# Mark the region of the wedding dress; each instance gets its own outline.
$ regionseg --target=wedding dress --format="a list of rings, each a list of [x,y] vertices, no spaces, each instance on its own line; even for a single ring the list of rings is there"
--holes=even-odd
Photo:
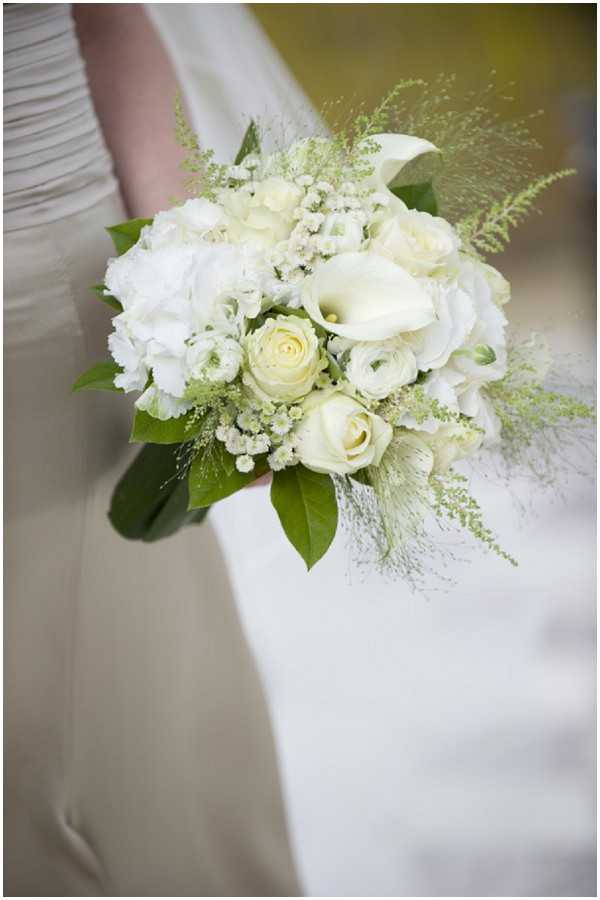
[[[153,546],[124,541],[111,529],[106,514],[112,488],[132,456],[126,445],[131,412],[127,398],[96,394],[71,395],[71,384],[82,371],[105,356],[110,314],[88,290],[101,276],[112,247],[102,229],[126,216],[92,106],[68,5],[14,5],[4,7],[5,193],[5,436],[6,498],[5,543],[5,895],[113,896],[296,895],[298,891],[288,840],[269,719],[252,658],[242,634],[218,546],[210,526],[195,527]]]

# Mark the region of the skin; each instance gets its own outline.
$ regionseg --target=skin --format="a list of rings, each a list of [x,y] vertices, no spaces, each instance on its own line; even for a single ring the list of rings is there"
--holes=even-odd
[[[174,199],[183,197],[183,180],[179,165],[184,154],[174,138],[174,101],[179,88],[175,72],[143,5],[135,4],[73,4],[73,14],[81,52],[85,62],[93,102],[106,142],[111,153],[124,200],[130,217],[148,217],[171,205]]]
[[[184,197],[183,179],[179,167],[183,154],[174,137],[174,103],[179,87],[173,66],[142,4],[73,4],[72,10],[81,53],[84,59],[93,103],[104,137],[113,159],[115,170],[129,217],[151,217],[159,210],[173,205],[174,199]],[[255,481],[256,485],[269,483],[271,476],[267,475]]]

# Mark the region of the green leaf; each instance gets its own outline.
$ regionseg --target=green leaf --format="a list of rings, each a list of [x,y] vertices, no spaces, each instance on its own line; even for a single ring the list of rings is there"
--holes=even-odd
[[[438,205],[431,181],[422,183],[410,185],[398,186],[391,188],[392,193],[406,204],[409,209],[413,209],[429,213],[435,216],[438,214]]]
[[[245,487],[267,472],[268,468],[265,457],[255,457],[255,467],[250,473],[242,473],[237,470],[234,456],[228,453],[220,442],[215,442],[211,447],[209,456],[201,454],[195,459],[190,469],[189,477],[190,509],[201,508],[217,502]]]
[[[208,509],[188,511],[188,488],[187,479],[178,479],[177,446],[148,444],[142,449],[116,486],[112,496],[109,518],[114,528],[124,537],[132,540],[155,541],[173,534],[185,525],[199,523],[205,518]]]
[[[106,304],[118,312],[122,312],[123,308],[119,300],[113,296],[105,293],[106,289],[105,284],[96,284],[91,287],[91,290]]]
[[[194,510],[188,510],[189,498],[189,492],[187,478],[178,479],[175,488],[154,517],[148,527],[143,540],[150,542],[169,536],[188,524],[200,524],[206,517],[210,507]]]
[[[252,153],[260,153],[260,144],[258,132],[256,124],[252,119],[243,137],[242,143],[234,161],[234,165],[239,165],[242,163],[246,156]]]
[[[149,218],[136,218],[105,228],[110,235],[118,255],[122,255],[135,245],[139,239],[142,228],[147,225],[151,224],[153,220]]]
[[[287,537],[303,558],[309,570],[324,554],[333,540],[337,529],[338,511],[334,485],[329,475],[312,472],[300,464],[274,473],[271,491],[271,499]]]
[[[197,417],[192,422],[192,413],[188,413],[175,419],[161,420],[154,417],[145,411],[136,409],[130,437],[130,442],[162,444],[176,444],[191,440],[198,434],[202,426],[202,417]]]
[[[106,390],[124,393],[122,389],[115,386],[114,381],[115,376],[121,373],[122,369],[113,360],[108,360],[95,365],[78,378],[72,387],[72,391],[75,392],[82,390]]]

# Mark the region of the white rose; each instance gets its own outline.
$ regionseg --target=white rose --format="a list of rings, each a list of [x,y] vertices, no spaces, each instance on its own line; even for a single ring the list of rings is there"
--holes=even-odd
[[[216,332],[204,332],[196,337],[188,347],[186,359],[188,382],[230,382],[234,380],[239,370],[242,359],[242,351],[240,343],[227,335]]]
[[[285,402],[296,400],[308,394],[326,363],[322,356],[317,336],[309,320],[298,316],[279,315],[275,318],[271,318],[261,327],[247,336],[245,340],[245,347],[247,358],[247,368],[244,374],[244,382],[261,396]]]
[[[145,246],[153,251],[167,245],[191,243],[201,240],[206,234],[225,223],[225,215],[222,207],[205,199],[195,198],[187,201],[180,206],[176,206],[169,210],[157,213],[151,226],[147,226],[143,231],[142,239]]]
[[[482,444],[482,433],[475,428],[470,427],[465,422],[443,423],[434,434],[419,433],[419,437],[427,443],[434,455],[434,473],[443,474],[457,461],[473,454]]]
[[[418,372],[415,356],[409,346],[398,338],[381,343],[359,343],[353,346],[349,353],[345,374],[349,381],[368,399],[384,399],[394,390],[415,380]]]
[[[335,238],[335,252],[339,253],[359,250],[364,240],[363,227],[352,214],[346,213],[339,213],[333,212],[326,216],[319,233],[325,238]]]
[[[324,473],[343,474],[353,473],[367,466],[378,465],[392,437],[392,427],[380,417],[370,412],[356,400],[334,389],[333,391],[316,391],[307,398],[303,404],[304,414],[296,430],[297,445],[296,452],[301,463],[311,470]]]
[[[279,242],[288,238],[294,225],[293,213],[301,200],[302,192],[297,186],[278,176],[273,176],[261,182],[255,183],[253,192],[245,189],[224,191],[221,197],[227,216],[227,232],[229,239],[235,243],[249,241],[264,249],[270,248]]]
[[[475,324],[476,318],[474,303],[468,294],[455,283],[448,284],[428,278],[421,283],[433,299],[436,319],[424,328],[405,336],[405,340],[410,344],[416,356],[419,369],[424,372],[445,366],[453,352],[463,345]]]
[[[330,332],[358,341],[373,341],[382,340],[423,327],[434,320],[433,301],[414,278],[389,260],[371,253],[341,253],[318,266],[313,275],[305,278],[302,295],[303,306],[311,317]]]
[[[452,226],[445,220],[417,210],[407,210],[385,218],[373,226],[370,247],[372,251],[387,257],[414,275],[423,276],[433,275],[457,265],[459,240]]]

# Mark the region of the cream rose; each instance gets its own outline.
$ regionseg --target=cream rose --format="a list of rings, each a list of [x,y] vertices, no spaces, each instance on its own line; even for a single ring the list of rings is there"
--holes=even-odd
[[[418,372],[415,356],[410,347],[398,338],[380,343],[358,343],[351,348],[345,371],[346,377],[368,399],[384,399],[393,391],[404,385],[414,382]]]
[[[312,276],[305,279],[302,295],[303,306],[312,318],[330,332],[356,341],[375,341],[382,340],[424,327],[434,319],[433,301],[413,277],[389,260],[372,253],[352,252],[339,254],[319,266]]]
[[[380,417],[372,413],[351,397],[334,388],[330,391],[313,392],[304,402],[304,415],[296,430],[297,445],[296,450],[300,462],[311,470],[323,473],[346,474],[355,472],[364,467],[378,465],[392,437],[392,427]]]
[[[459,239],[451,225],[443,219],[417,210],[407,210],[385,218],[373,226],[370,247],[372,251],[388,258],[415,276],[430,276],[458,265]]]
[[[227,214],[227,233],[230,240],[234,242],[250,241],[265,249],[272,247],[277,243],[288,238],[294,224],[293,213],[303,195],[300,188],[277,175],[256,183],[253,192],[245,189],[224,191],[220,198]]]
[[[243,381],[258,394],[271,400],[294,401],[309,393],[316,379],[327,363],[322,357],[318,339],[313,327],[307,319],[292,315],[288,316],[281,315],[268,319],[266,323],[247,337],[245,343],[247,365]]]

